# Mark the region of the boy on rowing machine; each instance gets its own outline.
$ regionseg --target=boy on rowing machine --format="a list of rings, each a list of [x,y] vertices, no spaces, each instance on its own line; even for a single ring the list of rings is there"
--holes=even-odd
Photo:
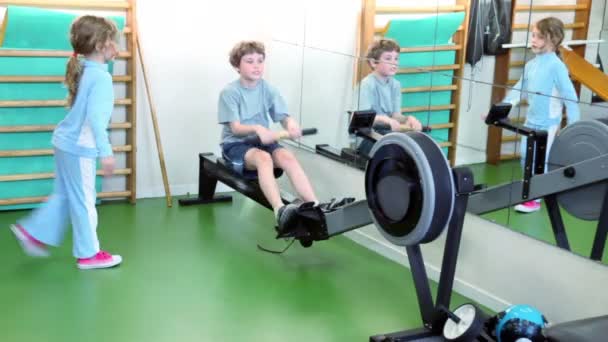
[[[415,117],[411,115],[403,115],[401,112],[401,84],[394,77],[398,70],[399,64],[400,47],[397,42],[391,39],[384,38],[375,41],[370,45],[366,56],[368,64],[374,70],[361,81],[359,91],[359,110],[374,110],[376,114],[374,121],[374,126],[384,126],[385,128],[376,127],[377,131],[383,135],[391,131],[398,132],[405,129],[418,131],[422,130],[422,126],[419,120]],[[368,155],[373,145],[373,143],[364,139],[358,149],[363,155]]]
[[[284,205],[274,174],[275,166],[284,170],[298,195],[305,202],[319,203],[309,180],[298,161],[292,153],[277,143],[278,134],[269,129],[269,117],[275,122],[280,122],[291,139],[298,139],[303,133],[295,120],[289,116],[285,101],[278,91],[262,78],[264,72],[265,48],[261,42],[253,41],[242,41],[235,45],[229,55],[230,63],[240,75],[239,79],[228,84],[220,93],[218,109],[218,118],[223,127],[221,141],[222,153],[235,167],[236,171],[244,175],[257,171],[257,176],[261,190],[272,207],[278,223],[279,229],[288,226],[296,215],[298,206],[294,204]],[[260,144],[251,144],[244,142],[244,136],[256,134],[261,142]]]

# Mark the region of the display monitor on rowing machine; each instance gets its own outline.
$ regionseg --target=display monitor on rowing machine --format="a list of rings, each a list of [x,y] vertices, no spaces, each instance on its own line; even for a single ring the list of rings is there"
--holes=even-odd
[[[485,123],[489,125],[495,125],[500,122],[504,121],[508,116],[512,106],[510,103],[497,103],[492,106],[486,118]]]
[[[362,111],[349,111],[350,116],[350,120],[348,130],[348,134],[354,134],[358,131],[372,128],[376,116],[376,112],[372,110],[366,110]]]

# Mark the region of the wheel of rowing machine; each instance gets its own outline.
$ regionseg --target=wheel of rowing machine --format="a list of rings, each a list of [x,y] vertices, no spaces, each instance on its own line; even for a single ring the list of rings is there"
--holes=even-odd
[[[449,318],[447,319],[443,328],[443,336],[447,341],[464,342],[474,341],[483,333],[484,325],[489,317],[480,309],[472,304],[468,303],[460,306],[454,310],[453,314],[461,320],[456,322]]]
[[[307,248],[311,247],[313,243],[313,241],[309,239],[300,239],[299,241],[302,247]]]
[[[373,147],[365,174],[365,187],[368,203],[374,222],[384,236],[392,243],[402,246],[408,246],[433,241],[445,229],[453,211],[455,192],[452,172],[439,146],[428,135],[418,132],[390,133],[381,138]]]
[[[550,171],[603,155],[608,154],[608,120],[591,120],[579,121],[568,126],[556,137],[549,153],[548,167]],[[607,181],[600,184],[592,184],[562,193],[557,196],[558,202],[567,212],[576,217],[585,220],[595,220],[599,219],[604,197],[606,193]],[[576,168],[571,168],[565,176],[576,177]]]

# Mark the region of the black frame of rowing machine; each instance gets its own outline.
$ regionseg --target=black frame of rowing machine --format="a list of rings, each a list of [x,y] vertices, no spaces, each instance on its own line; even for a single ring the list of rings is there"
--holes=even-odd
[[[366,200],[361,200],[333,209],[322,210],[319,206],[304,206],[298,211],[299,219],[295,228],[289,231],[296,234],[283,233],[278,236],[280,238],[293,237],[299,240],[320,241],[373,223],[368,209]],[[248,180],[225,165],[212,153],[199,153],[199,180],[197,197],[181,199],[177,202],[182,206],[232,201],[232,197],[228,195],[215,195],[218,180],[267,208],[272,210],[272,206],[267,201],[256,180]],[[282,198],[285,204],[291,203],[288,199]]]
[[[549,153],[546,151],[548,135],[546,131],[530,129],[521,125],[511,123],[507,117],[512,107],[511,103],[497,103],[492,106],[485,121],[489,125],[493,125],[527,137],[526,154],[524,165],[524,171],[522,193],[521,198],[528,201],[530,189],[530,180],[534,174],[544,174],[546,154]]]
[[[349,134],[353,134],[364,139],[374,142],[379,140],[380,136],[373,136],[373,129],[372,129],[376,114],[376,112],[372,110],[364,110],[362,111],[349,111],[347,112],[350,116],[348,131]],[[357,168],[364,171],[369,158],[365,156],[359,155],[356,150],[349,148],[344,148],[340,150],[334,148],[327,144],[319,144],[315,146],[316,152],[321,155]]]
[[[272,209],[272,207],[263,195],[257,181],[247,180],[235,172],[220,164],[213,153],[199,153],[199,160],[198,194],[196,198],[191,198],[179,199],[179,204],[184,206],[222,202],[232,202],[232,196],[228,195],[215,195],[218,180],[232,188],[240,192],[267,208]],[[289,203],[284,198],[283,203]]]
[[[373,110],[363,110],[359,111],[347,111],[350,116],[348,131],[349,134],[353,134],[364,139],[374,143],[380,139],[383,135],[375,131],[373,124],[377,113]],[[339,162],[341,162],[361,170],[365,170],[369,157],[359,154],[356,149],[348,148],[343,148],[339,150],[327,144],[316,144],[315,149],[316,153]],[[424,126],[422,132],[430,132],[430,127]]]
[[[469,196],[474,190],[474,182],[471,170],[465,166],[452,169],[456,191],[456,195],[453,212],[447,227],[447,233],[437,294],[436,302],[434,304],[420,246],[419,244],[406,247],[410,268],[415,286],[420,310],[424,327],[387,334],[374,335],[370,337],[369,342],[385,342],[412,341],[432,337],[443,336],[442,330],[448,316],[445,309],[450,307],[450,303],[454,280],[465,215]]]

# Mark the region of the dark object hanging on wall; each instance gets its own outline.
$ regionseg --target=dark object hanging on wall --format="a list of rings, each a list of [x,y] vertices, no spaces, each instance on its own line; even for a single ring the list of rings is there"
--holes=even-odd
[[[506,53],[507,49],[502,49],[502,44],[509,43],[511,36],[511,11],[512,2],[509,0],[472,0],[471,5],[468,40],[466,55],[466,62],[474,66],[481,58],[483,54],[490,55],[498,55]]]

